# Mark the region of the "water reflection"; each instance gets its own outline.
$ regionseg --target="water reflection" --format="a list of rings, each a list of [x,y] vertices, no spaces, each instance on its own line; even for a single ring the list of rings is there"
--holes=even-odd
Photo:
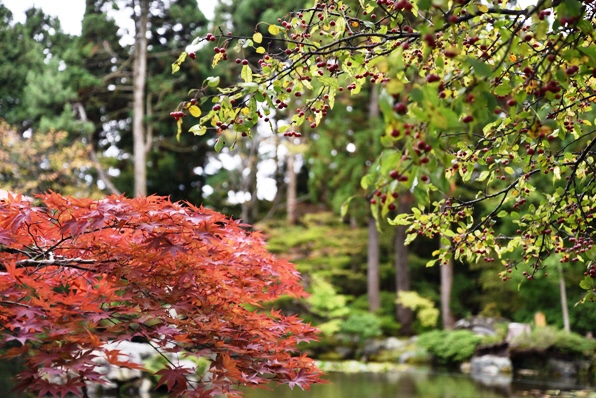
[[[431,372],[426,370],[410,370],[382,373],[328,373],[327,378],[330,384],[312,386],[311,391],[291,390],[286,386],[277,387],[273,391],[255,390],[247,391],[246,398],[500,398],[568,396],[596,397],[596,393],[589,387],[544,383],[537,383],[533,381],[517,380],[511,381],[490,379],[484,380],[475,380],[463,374],[452,374]],[[579,395],[567,393],[574,390],[583,390]]]
[[[310,391],[303,391],[298,388],[291,390],[285,385],[276,387],[272,390],[254,389],[246,390],[245,398],[476,398],[575,397],[596,398],[596,391],[593,387],[576,385],[574,380],[548,380],[514,379],[490,377],[474,379],[462,374],[444,373],[418,368],[401,371],[391,371],[384,373],[346,373],[328,372],[326,378],[330,384],[312,386]],[[12,387],[9,377],[15,373],[15,362],[0,362],[0,398],[17,398],[16,394],[9,393]],[[165,396],[155,394],[151,398],[165,398]]]

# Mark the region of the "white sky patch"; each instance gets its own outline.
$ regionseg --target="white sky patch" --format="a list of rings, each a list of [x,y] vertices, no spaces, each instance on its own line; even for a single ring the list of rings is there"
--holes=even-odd
[[[25,11],[31,7],[42,8],[45,13],[60,19],[62,29],[67,33],[77,35],[81,33],[82,25],[82,21],[85,9],[85,0],[1,0],[4,5],[13,12],[13,22],[25,22]],[[120,12],[109,13],[123,29],[128,29],[130,33],[134,33],[134,26],[130,17],[130,10],[123,7]],[[214,17],[215,6],[217,5],[217,0],[198,0],[199,7],[208,20],[212,20]]]

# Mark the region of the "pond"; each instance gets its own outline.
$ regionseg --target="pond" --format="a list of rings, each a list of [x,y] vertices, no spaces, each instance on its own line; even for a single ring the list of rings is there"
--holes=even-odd
[[[577,384],[572,380],[553,381],[521,379],[515,379],[511,382],[494,378],[475,380],[466,375],[455,373],[443,373],[422,368],[411,368],[406,370],[393,370],[381,373],[366,372],[354,373],[328,372],[325,377],[330,383],[312,386],[310,391],[303,391],[298,388],[291,390],[285,385],[276,387],[272,390],[254,389],[246,390],[245,398],[497,398],[532,397],[577,397],[596,398],[596,389],[591,386]],[[13,384],[9,379],[15,369],[5,362],[0,362],[0,398],[16,398],[17,394],[9,393]],[[166,398],[161,394],[155,394],[151,398]]]
[[[531,397],[566,396],[596,397],[596,389],[589,386],[576,385],[570,381],[551,382],[524,380],[514,380],[510,383],[502,383],[498,380],[489,378],[481,381],[474,380],[467,375],[450,373],[442,373],[421,369],[413,369],[404,371],[391,371],[384,373],[328,373],[325,379],[330,380],[329,384],[312,386],[310,391],[303,391],[299,389],[290,390],[287,386],[279,386],[272,391],[258,390],[249,391],[244,397],[249,398],[498,398]],[[572,394],[568,392],[582,390],[577,394]]]

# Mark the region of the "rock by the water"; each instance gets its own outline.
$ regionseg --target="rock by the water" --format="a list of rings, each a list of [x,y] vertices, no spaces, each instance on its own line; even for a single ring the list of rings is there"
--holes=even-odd
[[[503,319],[483,317],[477,316],[478,317],[473,317],[462,319],[456,322],[453,329],[460,329],[469,330],[479,335],[487,335],[491,336],[496,335],[495,326],[496,324],[504,321]]]
[[[531,332],[531,328],[529,324],[519,323],[513,322],[508,325],[508,333],[506,339],[507,342],[510,343],[518,336],[522,335],[523,334],[528,334]]]
[[[491,355],[485,355],[472,358],[470,365],[470,372],[473,376],[475,374],[482,375],[491,375],[495,376],[501,374],[511,374],[512,370],[512,365],[511,360],[507,357],[502,357]]]
[[[405,349],[408,344],[408,340],[401,340],[395,337],[389,337],[385,339],[380,339],[368,340],[365,344],[362,350],[363,355],[367,357],[378,354],[382,351],[396,351]]]

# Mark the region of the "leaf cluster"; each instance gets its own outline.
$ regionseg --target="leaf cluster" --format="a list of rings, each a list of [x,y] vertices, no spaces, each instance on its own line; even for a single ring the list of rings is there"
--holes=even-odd
[[[264,303],[284,295],[305,297],[298,274],[292,264],[268,254],[260,234],[245,232],[238,223],[213,211],[155,196],[130,199],[118,195],[99,200],[68,198],[52,192],[38,197],[43,206],[39,207],[13,196],[0,203],[0,343],[7,348],[5,358],[22,357],[28,369],[20,373],[18,389],[56,395],[71,392],[79,395],[85,381],[102,381],[95,367],[95,358],[102,355],[113,365],[135,368],[139,366],[122,360],[117,350],[107,350],[105,343],[141,338],[159,353],[189,353],[210,359],[208,379],[189,379],[189,370],[172,362],[158,372],[159,383],[167,386],[171,396],[182,395],[204,397],[225,393],[237,396],[232,385],[262,385],[272,381],[304,387],[319,380],[319,373],[312,359],[294,355],[297,343],[316,339],[316,330],[294,316],[285,316],[280,311],[259,312]]]

